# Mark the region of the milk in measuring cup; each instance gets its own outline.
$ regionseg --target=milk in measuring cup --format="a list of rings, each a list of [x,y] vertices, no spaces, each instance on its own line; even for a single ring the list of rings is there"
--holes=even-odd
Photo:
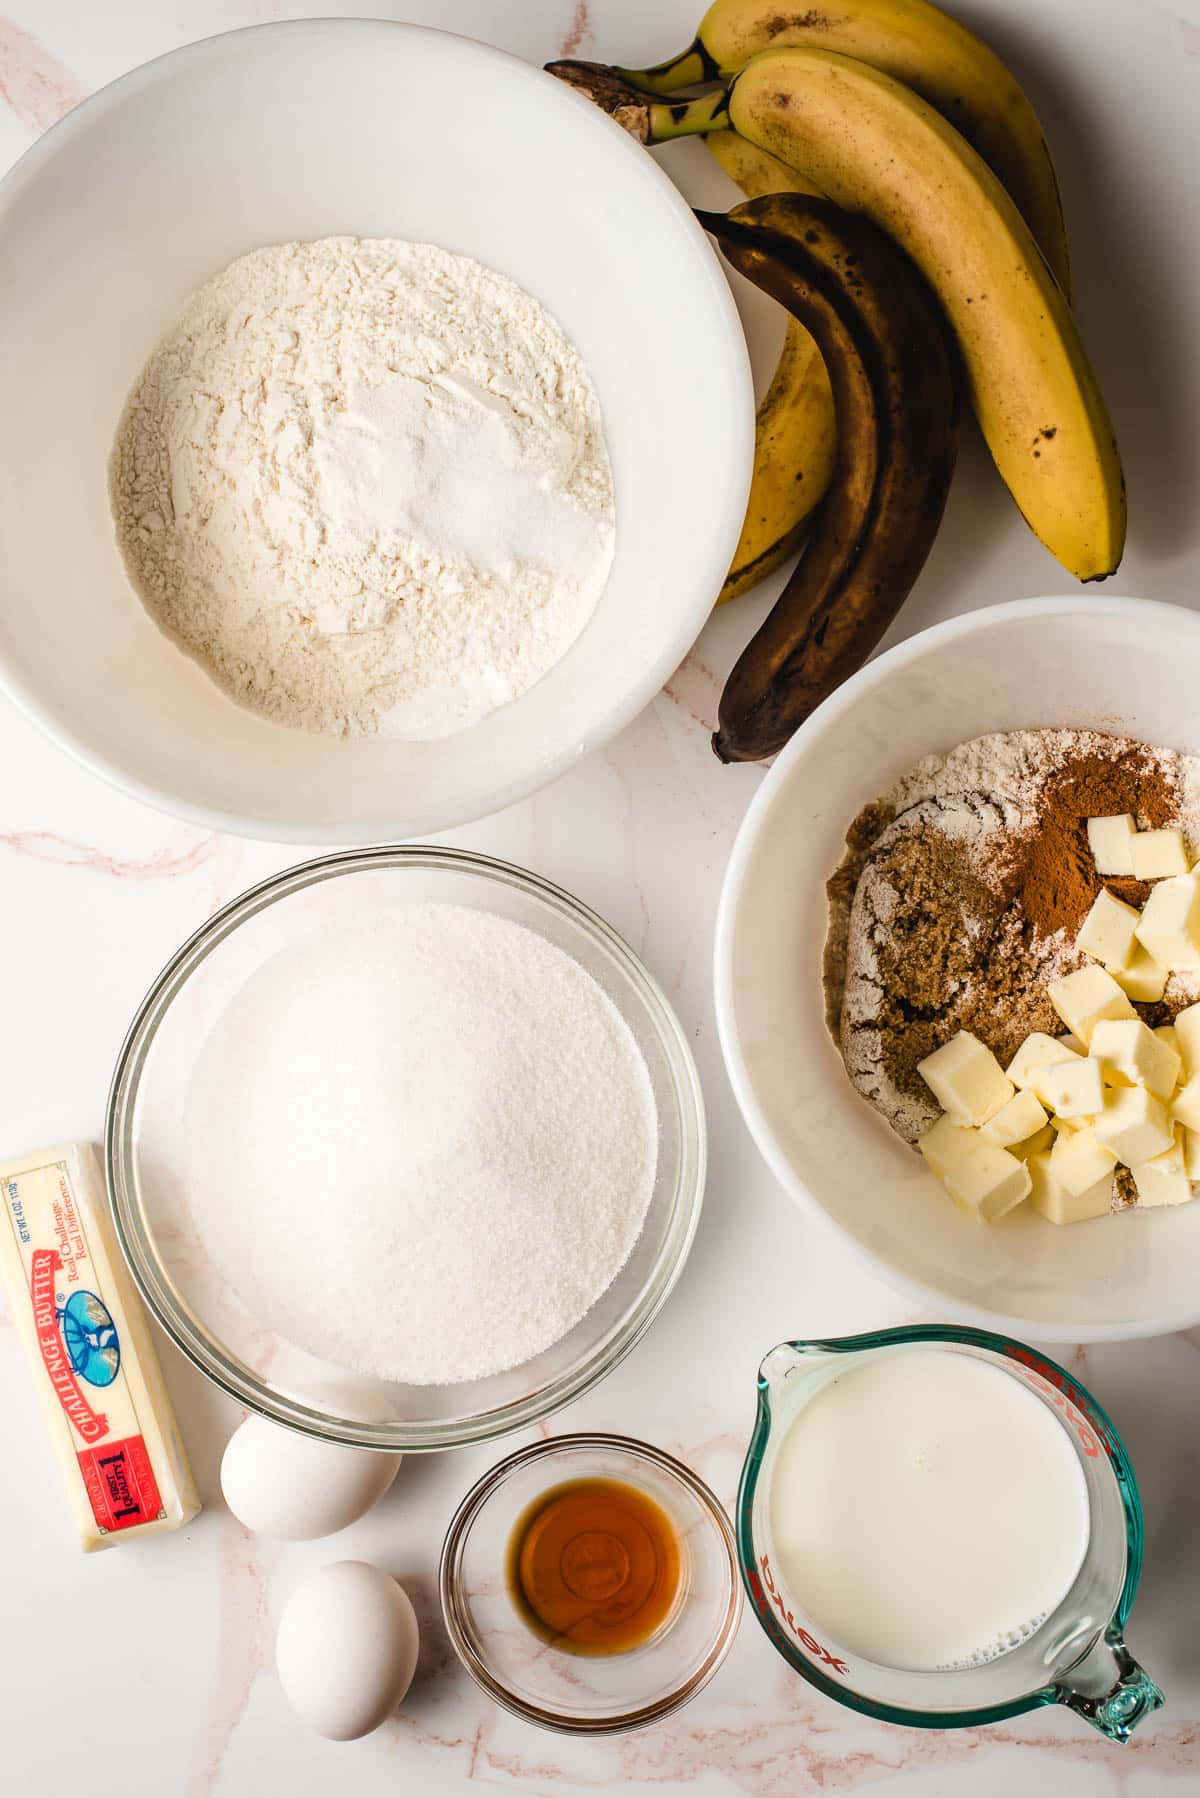
[[[823,1632],[849,1651],[896,1669],[930,1670],[983,1664],[1024,1642],[1064,1598],[1079,1571],[1089,1539],[1085,1480],[1070,1439],[1052,1411],[1005,1372],[974,1357],[922,1345],[898,1346],[855,1360],[816,1391],[782,1440],[770,1487],[771,1520],[779,1569],[789,1590]]]

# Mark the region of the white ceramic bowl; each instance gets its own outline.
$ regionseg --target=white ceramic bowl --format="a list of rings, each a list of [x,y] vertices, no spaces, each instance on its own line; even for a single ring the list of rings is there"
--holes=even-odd
[[[726,1065],[746,1122],[773,1172],[799,1205],[830,1221],[876,1271],[921,1304],[960,1319],[1047,1341],[1123,1339],[1200,1324],[1200,1202],[1172,1211],[1138,1212],[1060,1230],[1024,1209],[994,1228],[980,1228],[956,1211],[918,1159],[851,1086],[824,1022],[820,969],[826,926],[825,880],[840,861],[845,830],[860,808],[921,757],[987,732],[1055,725],[1125,732],[1154,744],[1200,752],[1200,616],[1169,605],[1084,595],[1008,603],[933,627],[878,658],[822,705],[779,756],[747,812],[733,851],[720,904],[714,962],[717,1016]]]
[[[580,96],[513,57],[462,38],[380,20],[314,20],[268,25],[202,41],[140,68],[88,100],[34,146],[0,186],[0,376],[5,422],[0,425],[0,679],[11,696],[66,749],[131,794],[199,823],[274,839],[333,843],[424,834],[489,813],[543,784],[620,729],[656,692],[694,640],[718,591],[741,525],[753,451],[753,398],[746,350],[727,283],[691,211],[649,155]],[[459,736],[433,743],[331,740],[284,730],[236,707],[157,631],[127,583],[114,541],[105,479],[111,440],[123,402],[147,355],[194,288],[238,255],[261,244],[335,234],[386,235],[434,241],[494,266],[537,295],[557,317],[589,365],[601,402],[615,478],[618,522],[615,564],[594,618],[566,658],[527,694]]]

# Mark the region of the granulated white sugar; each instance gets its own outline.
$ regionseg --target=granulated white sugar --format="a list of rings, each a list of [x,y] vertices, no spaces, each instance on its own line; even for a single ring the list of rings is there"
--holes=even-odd
[[[214,1027],[198,1062],[188,1112],[190,1205],[200,1240],[258,1323],[311,1353],[364,1375],[417,1384],[437,1384],[481,1378],[529,1360],[565,1335],[608,1288],[628,1258],[643,1225],[655,1178],[658,1122],[648,1069],[630,1030],[602,988],[575,960],[531,930],[491,914],[457,906],[425,905],[373,911],[362,923],[343,923],[282,950],[253,974]]]

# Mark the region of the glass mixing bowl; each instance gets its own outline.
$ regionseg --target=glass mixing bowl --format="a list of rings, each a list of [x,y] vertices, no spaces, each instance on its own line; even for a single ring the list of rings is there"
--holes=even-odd
[[[105,1147],[110,1199],[121,1245],[147,1306],[179,1348],[227,1394],[263,1417],[328,1441],[405,1452],[448,1448],[500,1436],[544,1418],[598,1383],[639,1340],[668,1296],[690,1249],[702,1201],[706,1156],[702,1093],[686,1038],[666,999],[629,946],[596,915],[562,890],[519,868],[465,850],[381,847],[323,857],[265,880],[222,909],[181,948],[156,981],[134,1019],[117,1064],[109,1099]],[[314,1358],[260,1326],[201,1248],[184,1190],[185,1108],[195,1063],[210,1030],[236,992],[265,959],[362,905],[441,902],[481,908],[533,929],[570,955],[594,977],[617,1007],[645,1056],[658,1112],[658,1161],[654,1189],[639,1240],[617,1279],[568,1334],[530,1362],[486,1379],[443,1386],[412,1386],[364,1378]]]
[[[718,1671],[735,1639],[743,1607],[733,1527],[711,1490],[689,1468],[650,1444],[611,1434],[577,1434],[543,1440],[517,1451],[486,1473],[464,1498],[449,1527],[442,1551],[439,1580],[443,1616],[453,1647],[473,1679],[494,1700],[524,1720],[561,1733],[599,1735],[622,1733],[658,1722],[694,1697]],[[530,1631],[509,1589],[505,1573],[512,1534],[530,1505],[559,1484],[588,1479],[616,1480],[637,1487],[658,1503],[674,1524],[680,1541],[682,1578],[679,1597],[666,1620],[646,1642],[627,1652],[609,1655],[569,1654]]]

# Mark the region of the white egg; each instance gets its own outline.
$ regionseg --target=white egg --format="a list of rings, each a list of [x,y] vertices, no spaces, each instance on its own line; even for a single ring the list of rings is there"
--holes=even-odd
[[[324,1443],[252,1415],[237,1429],[226,1445],[221,1467],[221,1487],[231,1512],[253,1533],[290,1541],[309,1540],[335,1533],[364,1515],[391,1486],[401,1461],[401,1455]]]
[[[340,1561],[322,1567],[296,1590],[283,1610],[276,1641],[277,1672],[286,1697],[299,1719],[322,1736],[336,1740],[354,1740],[375,1730],[396,1709],[409,1688],[417,1662],[420,1630],[408,1595],[390,1576],[364,1561]]]

